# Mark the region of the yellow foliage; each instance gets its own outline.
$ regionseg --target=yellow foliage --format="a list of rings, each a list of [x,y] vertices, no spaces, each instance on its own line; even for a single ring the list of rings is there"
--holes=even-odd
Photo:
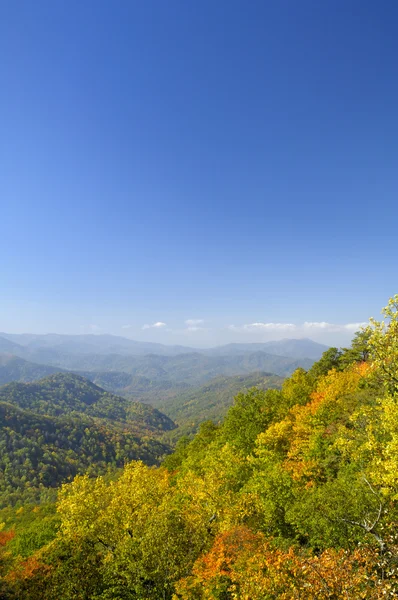
[[[319,462],[319,447],[323,439],[333,439],[339,430],[340,423],[347,420],[355,407],[356,400],[353,396],[370,372],[370,367],[365,363],[356,363],[344,371],[333,369],[319,380],[315,389],[311,392],[309,401],[306,405],[297,404],[291,408],[286,417],[281,421],[273,424],[263,433],[258,436],[257,443],[257,454],[261,456],[261,449],[264,448],[284,455],[284,467],[296,480],[316,478],[321,475],[321,466]]]

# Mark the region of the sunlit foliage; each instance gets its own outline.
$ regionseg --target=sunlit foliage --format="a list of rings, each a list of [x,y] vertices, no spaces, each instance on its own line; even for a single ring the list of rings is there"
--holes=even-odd
[[[377,599],[398,597],[398,395],[397,391],[398,331],[398,296],[387,305],[384,324],[374,321],[355,337],[352,349],[331,349],[307,372],[299,368],[279,390],[250,390],[237,396],[222,425],[204,423],[193,440],[183,439],[161,467],[145,466],[141,461],[128,464],[118,478],[79,476],[61,488],[56,511],[43,531],[36,529],[34,517],[25,527],[30,533],[25,539],[17,526],[22,514],[4,515],[0,541],[3,579],[7,598],[82,600],[266,600]]]

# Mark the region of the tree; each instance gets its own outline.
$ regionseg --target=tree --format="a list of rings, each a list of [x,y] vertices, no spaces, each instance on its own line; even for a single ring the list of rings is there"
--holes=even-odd
[[[370,320],[370,324],[365,331],[368,336],[369,356],[372,367],[374,369],[375,375],[381,382],[390,394],[396,394],[398,391],[398,294],[391,298],[386,306],[382,310],[385,320],[380,322],[372,318]]]
[[[308,373],[310,377],[316,380],[322,376],[327,374],[331,369],[339,370],[342,368],[341,363],[342,351],[335,347],[332,347],[324,352],[320,360],[315,363],[311,368]]]

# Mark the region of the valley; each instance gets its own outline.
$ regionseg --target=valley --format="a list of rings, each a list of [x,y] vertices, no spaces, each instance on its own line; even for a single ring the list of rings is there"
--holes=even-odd
[[[0,335],[0,461],[2,474],[0,478],[0,505],[38,501],[56,487],[80,473],[96,475],[120,468],[128,460],[142,460],[147,464],[158,464],[173,448],[179,438],[193,436],[203,422],[210,420],[220,424],[237,394],[253,387],[260,389],[280,389],[285,375],[299,367],[310,367],[314,359],[300,356],[305,352],[320,355],[323,347],[308,340],[294,340],[276,343],[276,348],[287,356],[264,352],[270,345],[234,345],[216,349],[197,351],[182,347],[166,347],[109,336],[11,335]],[[161,354],[143,354],[158,349]]]

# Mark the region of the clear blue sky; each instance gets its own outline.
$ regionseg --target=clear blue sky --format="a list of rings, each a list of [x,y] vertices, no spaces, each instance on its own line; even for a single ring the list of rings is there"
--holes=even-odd
[[[0,199],[0,331],[76,333],[98,331],[169,343],[204,344],[236,340],[252,341],[305,334],[317,339],[346,338],[349,330],[342,326],[375,317],[397,289],[398,123],[398,3],[394,1],[340,0],[220,1],[195,0],[95,1],[2,1],[0,8]],[[327,322],[335,326],[301,326],[305,322]],[[269,323],[293,324],[296,328],[271,327]],[[157,322],[167,325],[142,329]]]

